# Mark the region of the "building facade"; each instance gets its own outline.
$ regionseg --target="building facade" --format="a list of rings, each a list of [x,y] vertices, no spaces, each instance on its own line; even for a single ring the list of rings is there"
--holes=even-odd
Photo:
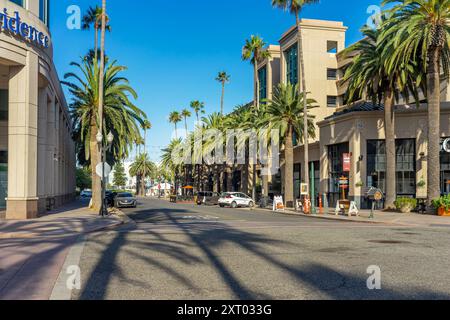
[[[337,200],[344,198],[356,201],[362,208],[367,206],[364,197],[365,189],[372,186],[384,189],[385,174],[384,125],[384,117],[383,106],[376,106],[364,101],[349,105],[345,105],[346,86],[340,83],[346,67],[352,60],[352,54],[345,59],[341,53],[345,48],[345,34],[347,29],[342,22],[302,19],[300,25],[302,34],[306,84],[309,97],[317,101],[318,108],[311,109],[316,127],[315,137],[310,137],[309,146],[309,169],[315,173],[311,177],[314,181],[314,193],[318,204],[319,196],[332,207],[336,205]],[[426,156],[427,122],[426,104],[418,108],[404,104],[396,107],[397,171],[397,196],[426,197],[427,169]],[[301,83],[298,59],[298,29],[294,25],[279,39],[279,53],[274,56],[279,57],[279,75],[270,74],[270,79],[275,86],[279,82],[297,84]],[[450,148],[450,107],[450,87],[448,83],[442,85],[441,129],[442,143],[441,166],[441,192],[450,193]],[[304,157],[304,146],[294,140],[294,197],[299,199]],[[272,178],[271,194],[284,193],[284,166],[282,160],[279,175]],[[347,185],[342,187],[341,177],[347,179]],[[270,96],[273,88],[266,88],[266,95]],[[259,64],[260,70],[266,66],[266,61]],[[344,167],[344,156],[349,163]],[[278,46],[268,46],[274,50]]]
[[[75,192],[75,149],[71,131],[71,123],[65,98],[53,62],[53,51],[51,37],[49,30],[49,0],[0,0],[0,22],[1,26],[0,39],[0,209],[6,210],[6,219],[25,219],[34,218],[49,209],[72,200]]]

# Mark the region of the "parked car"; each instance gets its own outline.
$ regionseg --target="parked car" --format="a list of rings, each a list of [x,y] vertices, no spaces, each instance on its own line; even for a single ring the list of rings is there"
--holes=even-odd
[[[211,192],[207,191],[208,192],[198,192],[196,200],[198,206],[199,205],[218,205],[220,196],[219,194],[215,192]]]
[[[248,207],[253,208],[255,204],[254,200],[250,197],[249,196],[242,193],[236,192],[226,192],[228,193],[223,193],[219,199],[219,206],[222,207],[229,207],[233,208],[242,207]]]
[[[130,193],[118,193],[114,199],[114,206],[117,208],[136,208],[137,206],[137,200],[135,196]]]
[[[91,199],[92,197],[92,191],[88,190],[83,190],[80,194],[80,198],[83,199]]]

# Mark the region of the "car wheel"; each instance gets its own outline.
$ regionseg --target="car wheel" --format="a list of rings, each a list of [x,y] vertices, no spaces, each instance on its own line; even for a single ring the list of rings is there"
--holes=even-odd
[[[223,204],[219,204],[220,207],[223,208],[226,206]]]
[[[248,207],[250,208],[254,208],[254,203],[255,202],[251,201],[248,203]]]
[[[235,209],[235,208],[239,207],[238,206],[236,202],[232,202],[231,204],[231,208]]]

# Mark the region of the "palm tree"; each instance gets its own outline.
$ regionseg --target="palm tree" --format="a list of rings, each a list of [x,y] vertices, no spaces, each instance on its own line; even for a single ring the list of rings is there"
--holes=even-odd
[[[182,119],[180,113],[176,111],[174,111],[170,113],[169,118],[169,122],[174,124],[175,128],[175,135],[176,139],[178,139],[177,126],[178,123],[182,121]]]
[[[168,146],[162,150],[161,165],[170,171],[175,189],[175,194],[178,189],[178,181],[179,171],[183,164],[183,155],[178,152],[180,147],[182,143],[181,139],[176,138],[172,140]]]
[[[76,139],[78,154],[84,162],[90,160],[90,167],[94,169],[100,161],[100,155],[96,137],[100,129],[99,111],[98,113],[100,97],[99,83],[101,78],[97,60],[82,60],[81,64],[72,61],[71,65],[78,68],[79,74],[73,72],[65,74],[65,80],[74,78],[75,82],[63,81],[62,83],[67,86],[73,98],[70,105],[70,111],[73,122],[74,139]],[[102,132],[104,136],[110,131],[114,134],[115,138],[110,153],[114,159],[123,159],[128,157],[132,142],[140,136],[140,128],[146,118],[146,114],[131,102],[129,96],[137,99],[137,94],[120,73],[127,68],[116,65],[116,61],[106,64],[104,75],[104,93],[103,97],[104,115],[104,126],[102,126]],[[93,201],[94,209],[99,209],[100,203],[100,179],[92,169],[93,191]]]
[[[230,75],[229,75],[224,71],[220,72],[219,71],[217,78],[216,76],[216,81],[218,81],[222,85],[221,104],[221,113],[223,116],[224,104],[225,86],[230,80]]]
[[[147,153],[144,153],[139,155],[130,167],[129,171],[130,175],[137,178],[137,194],[141,196],[145,196],[145,178],[147,174],[154,175],[156,171],[156,166],[153,162],[149,160]]]
[[[398,65],[396,69],[392,69],[388,70],[387,66],[391,56],[390,52],[392,51],[387,38],[381,41],[381,36],[382,29],[373,29],[365,25],[361,31],[365,38],[346,49],[343,53],[344,56],[352,56],[356,53],[357,55],[346,71],[344,78],[341,82],[348,83],[348,101],[353,102],[362,98],[366,98],[371,99],[374,105],[384,103],[386,158],[386,179],[385,195],[385,209],[393,209],[396,198],[396,155],[394,102],[398,92],[402,93],[402,96],[408,98],[410,94],[417,98],[416,86],[420,86],[420,81],[416,81],[416,77],[412,71],[415,67],[410,63],[403,65]]]
[[[190,106],[194,111],[195,115],[196,113],[197,123],[201,122],[200,121],[199,114],[203,114],[205,113],[204,108],[205,107],[204,103],[197,100],[196,101],[192,101],[190,104]]]
[[[184,119],[185,128],[186,136],[188,133],[187,118],[190,118],[192,116],[191,112],[187,109],[183,109],[181,113],[181,115]]]
[[[144,154],[147,154],[146,146],[147,144],[147,130],[150,130],[152,127],[151,121],[145,120],[142,127],[144,130]],[[145,166],[144,168],[143,176],[144,186],[144,197],[146,196],[145,187],[145,181],[147,174],[146,176]]]
[[[286,207],[292,208],[294,205],[293,175],[294,171],[293,154],[293,136],[295,132],[301,142],[304,140],[303,131],[303,101],[306,97],[302,94],[299,94],[297,85],[289,84],[281,84],[276,87],[273,96],[273,100],[269,100],[265,114],[265,120],[261,120],[261,124],[270,129],[268,130],[276,129],[280,130],[281,139],[284,140],[285,171],[284,182],[285,197]],[[308,116],[307,130],[310,137],[315,137],[315,128],[312,116]],[[307,99],[308,109],[315,107],[315,101],[311,99]]]
[[[250,39],[247,39],[242,51],[242,58],[245,62],[249,60],[252,64],[254,69],[254,85],[255,83],[254,92],[254,105],[256,109],[259,109],[260,103],[260,98],[259,91],[260,85],[258,73],[258,62],[262,60],[271,56],[270,52],[267,50],[263,50],[266,44],[261,37],[252,35]]]
[[[426,76],[427,88],[426,94],[428,107],[428,151],[427,162],[428,168],[427,172],[428,176],[428,204],[431,208],[432,200],[440,197],[440,108],[441,70],[443,70],[448,80],[450,60],[450,27],[448,23],[450,19],[450,0],[405,0],[401,2],[390,0],[384,0],[383,4],[395,4],[390,13],[390,23],[395,27],[387,28],[383,36],[388,37],[392,36],[393,56],[389,67],[399,64],[403,64],[409,61],[414,61],[421,64],[423,72]]]
[[[82,30],[90,30],[91,25],[93,25],[95,34],[94,52],[94,56],[98,56],[98,32],[101,26],[102,12],[102,8],[98,6],[94,6],[96,7],[89,7],[89,8],[84,16],[83,15],[82,22]],[[110,32],[111,30],[111,25],[110,27],[108,20],[107,23],[105,27],[105,30]]]
[[[303,42],[301,30],[300,25],[300,14],[302,10],[306,5],[318,3],[320,0],[272,0],[272,6],[277,7],[289,12],[294,15],[296,20],[297,34],[297,44],[299,69],[301,73],[301,81],[302,87],[298,90],[302,90],[303,96],[307,96],[307,90],[306,83],[304,62],[303,51]],[[308,108],[306,99],[304,99],[303,102],[304,103],[303,108],[304,122],[303,126],[304,130],[303,136],[304,146],[304,181],[309,187],[309,140],[307,127],[308,117],[307,110]]]

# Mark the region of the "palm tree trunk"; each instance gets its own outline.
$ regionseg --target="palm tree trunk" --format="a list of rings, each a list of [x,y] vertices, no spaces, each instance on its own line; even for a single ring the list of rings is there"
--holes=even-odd
[[[225,88],[225,84],[223,81],[222,85],[222,89],[221,102],[221,115],[225,114],[223,113],[224,111],[224,100]]]
[[[385,126],[386,160],[386,189],[384,190],[386,194],[385,199],[385,208],[390,209],[394,208],[394,203],[396,199],[396,155],[395,132],[395,116],[393,108],[394,97],[392,89],[387,89],[385,93],[384,106],[385,104]]]
[[[300,20],[298,14],[296,16],[297,31],[298,39],[298,58],[300,66],[300,76],[302,85],[300,90],[303,94],[304,118],[303,124],[304,126],[303,138],[304,144],[304,171],[303,178],[304,176],[304,181],[308,186],[308,191],[310,182],[309,179],[309,146],[308,123],[308,116],[307,101],[306,97],[307,95],[305,73],[305,67],[303,53],[303,42],[301,30],[300,25]]]
[[[101,154],[99,151],[99,147],[96,138],[98,131],[97,125],[93,116],[91,120],[90,141],[90,155],[92,183],[92,205],[91,209],[95,211],[99,211],[101,204],[101,192],[100,194],[101,186],[101,181],[100,177],[96,173],[96,168],[97,164],[101,162]]]
[[[441,194],[440,189],[440,73],[440,52],[439,48],[433,48],[428,52],[429,66],[427,73],[427,81],[428,117],[428,157],[427,161],[428,169],[428,205],[430,208],[432,204],[432,200],[439,198]]]
[[[184,122],[185,120],[185,127],[186,137],[188,134],[187,119],[185,116],[184,120],[185,118]]]
[[[254,104],[256,109],[259,110],[260,103],[259,102],[259,79],[258,75],[257,62],[255,58],[254,67],[254,78],[255,86],[254,91],[255,89],[254,98],[255,99]]]
[[[293,130],[292,123],[288,125],[286,140],[285,145],[285,177],[284,182],[285,188],[285,200],[287,208],[294,208],[294,193],[293,186],[294,176],[293,159],[294,161],[293,152]]]
[[[177,140],[178,138],[177,129],[177,125],[175,122],[174,126],[175,124],[175,136]]]

